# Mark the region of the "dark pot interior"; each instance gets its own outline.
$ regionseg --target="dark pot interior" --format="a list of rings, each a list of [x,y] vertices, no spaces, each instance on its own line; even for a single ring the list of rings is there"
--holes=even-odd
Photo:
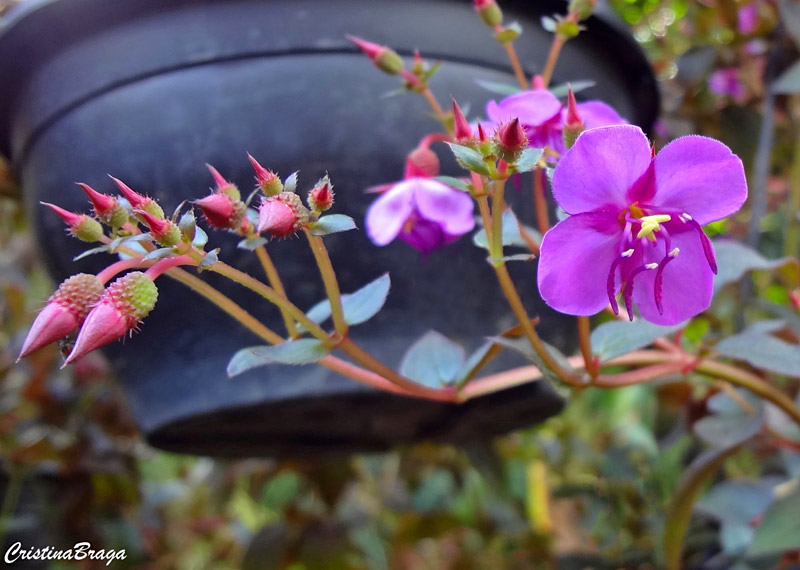
[[[436,126],[421,98],[406,95],[382,99],[398,82],[376,70],[343,39],[347,32],[390,45],[407,57],[418,47],[425,57],[445,61],[431,86],[442,103],[453,94],[477,116],[491,95],[474,80],[513,82],[504,54],[465,1],[337,1],[152,1],[59,0],[28,2],[0,34],[0,74],[8,80],[0,97],[0,150],[12,158],[45,257],[56,281],[78,272],[96,272],[111,260],[106,255],[71,261],[86,245],[64,237],[61,221],[36,205],[41,199],[74,210],[86,210],[85,197],[72,182],[83,181],[102,191],[113,192],[107,172],[161,201],[167,209],[206,194],[212,182],[203,165],[207,161],[246,190],[253,184],[246,151],[283,176],[299,168],[302,190],[328,171],[337,191],[336,212],[352,215],[360,226],[371,199],[363,189],[401,178],[405,153]],[[423,439],[462,441],[501,433],[545,419],[559,411],[564,402],[542,381],[514,388],[459,406],[422,401],[379,393],[317,367],[273,367],[256,370],[229,381],[225,374],[226,362],[237,349],[259,343],[250,333],[193,293],[168,279],[161,279],[159,303],[134,339],[108,347],[141,427],[153,445],[175,451],[213,455],[297,454],[372,449]],[[375,319],[352,330],[352,337],[393,367],[414,339],[433,328],[473,350],[487,336],[515,324],[481,251],[466,238],[423,259],[402,242],[376,248],[360,230],[326,239],[343,292],[353,291],[388,270],[393,285],[387,305]],[[633,122],[650,128],[658,105],[653,74],[631,37],[594,17],[587,32],[566,46],[555,81],[590,79],[598,84],[583,95],[608,101]],[[304,239],[289,239],[268,245],[292,298],[301,309],[309,307],[325,295]],[[541,15],[563,12],[564,2],[505,2],[507,19],[519,19],[525,30],[516,47],[530,74],[542,65],[551,39],[538,23]],[[537,296],[534,263],[516,263],[509,266],[531,314],[541,316],[540,331],[551,343],[570,349],[573,321],[552,313]],[[281,331],[278,312],[254,296],[211,275],[202,274],[270,326]],[[254,256],[235,247],[235,237],[212,232],[211,247],[222,246],[221,258],[253,275],[262,275]],[[510,192],[516,213],[530,223],[534,220],[527,179],[519,192]],[[525,364],[510,354],[496,366]],[[445,172],[459,174],[451,161],[444,159]]]

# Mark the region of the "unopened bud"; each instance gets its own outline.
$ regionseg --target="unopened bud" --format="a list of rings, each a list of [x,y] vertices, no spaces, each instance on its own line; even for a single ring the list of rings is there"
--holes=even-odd
[[[578,111],[577,103],[573,92],[570,86],[568,93],[568,104],[566,117],[564,123],[562,134],[563,139],[566,149],[570,149],[574,144],[580,134],[584,131],[586,127]]]
[[[181,242],[182,235],[179,227],[170,220],[159,218],[146,211],[136,209],[134,213],[141,217],[145,224],[149,227],[150,233],[156,242],[164,247],[173,247]]]
[[[494,0],[474,0],[474,5],[476,10],[484,23],[488,26],[493,29],[502,24],[503,18],[502,10],[500,8]]]
[[[393,75],[399,74],[405,67],[403,60],[395,51],[388,47],[364,40],[357,37],[348,35],[347,38],[362,50],[365,55],[367,55],[376,67],[388,74]]]
[[[215,193],[192,203],[200,208],[209,224],[213,227],[221,229],[229,229],[234,230],[238,228],[245,213],[246,208],[244,203],[234,199],[229,195],[221,193]]]
[[[50,208],[64,220],[69,227],[70,233],[75,237],[86,242],[96,242],[100,240],[104,234],[102,226],[97,220],[85,214],[78,214],[64,209],[50,203],[40,202],[44,205]]]
[[[496,140],[498,153],[501,158],[507,162],[513,164],[519,155],[528,145],[528,140],[524,130],[517,117],[500,125],[496,133]]]
[[[51,296],[46,306],[39,312],[30,329],[23,344],[18,360],[38,349],[66,336],[78,327],[84,320],[91,307],[95,305],[103,293],[104,289],[103,283],[94,275],[86,274],[77,274],[66,279]]]
[[[241,200],[241,194],[237,187],[231,182],[225,179],[214,167],[209,164],[206,164],[215,182],[216,187],[215,187],[214,192],[218,194],[224,194],[229,196],[235,200]]]
[[[128,220],[128,211],[120,204],[116,198],[96,191],[87,184],[82,183],[78,183],[82,190],[85,192],[92,203],[96,215],[105,223],[115,229],[124,225]]]
[[[258,233],[267,233],[273,237],[285,237],[299,230],[308,223],[309,212],[295,193],[283,192],[275,196],[264,200],[259,209],[259,216]]]
[[[440,166],[438,157],[433,151],[426,147],[416,147],[407,157],[404,178],[421,177],[433,177],[438,175]]]
[[[452,98],[452,107],[454,122],[454,135],[457,142],[462,143],[474,140],[474,134],[472,128],[468,122],[456,101]]]
[[[265,168],[252,156],[248,154],[249,160],[256,173],[256,179],[258,188],[268,197],[279,195],[283,190],[283,185],[279,177],[273,172]]]
[[[571,0],[569,4],[568,11],[571,14],[576,14],[579,21],[589,18],[592,14],[598,0]]]
[[[539,90],[546,89],[546,85],[542,76],[537,74],[533,76],[532,81],[532,88],[535,90]]]
[[[123,336],[135,328],[154,309],[158,296],[157,287],[151,278],[144,273],[136,271],[127,274],[117,279],[107,287],[98,302],[87,316],[76,339],[73,349],[65,361],[65,365],[70,363],[98,348]]]
[[[332,207],[334,200],[333,186],[330,181],[327,175],[321,179],[309,193],[307,199],[309,206],[313,211],[320,212],[328,210]]]
[[[120,191],[134,210],[141,210],[149,213],[158,218],[163,218],[164,214],[163,210],[157,202],[153,199],[138,193],[133,190],[123,182],[115,177],[111,176],[111,178],[117,186]]]

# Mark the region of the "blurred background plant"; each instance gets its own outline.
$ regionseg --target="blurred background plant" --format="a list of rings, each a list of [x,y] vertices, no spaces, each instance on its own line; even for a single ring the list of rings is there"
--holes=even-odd
[[[664,562],[663,536],[675,531],[675,519],[692,512],[671,500],[698,492],[686,487],[687,473],[720,466],[699,496],[683,551],[681,568],[797,568],[800,550],[800,433],[777,408],[689,371],[659,383],[612,390],[575,392],[564,413],[532,429],[461,447],[419,444],[387,453],[297,461],[264,460],[222,461],[173,455],[149,448],[139,436],[107,362],[97,352],[61,372],[58,346],[43,350],[18,365],[13,364],[31,317],[53,288],[37,259],[9,168],[0,164],[0,495],[0,543],[67,547],[78,541],[90,541],[94,548],[126,549],[127,560],[112,563],[118,568],[397,569],[659,568]],[[662,82],[664,109],[656,134],[658,145],[683,134],[698,133],[720,138],[745,160],[752,198],[746,211],[711,228],[739,238],[762,252],[746,265],[757,272],[718,291],[711,313],[693,320],[677,341],[696,350],[743,329],[796,344],[800,329],[797,263],[781,256],[796,257],[800,246],[800,140],[798,136],[800,68],[795,68],[800,37],[800,11],[793,2],[714,0],[612,0],[611,4],[647,50]],[[797,368],[781,368],[769,354],[754,363],[789,394],[797,393]],[[94,567],[63,562],[38,565],[51,568]]]

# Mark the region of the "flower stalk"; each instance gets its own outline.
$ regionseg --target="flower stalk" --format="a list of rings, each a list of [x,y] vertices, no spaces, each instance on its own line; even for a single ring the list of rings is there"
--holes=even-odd
[[[305,233],[319,269],[331,308],[331,317],[336,331],[340,336],[345,337],[349,327],[344,317],[340,291],[335,273],[329,256],[326,248],[321,238],[312,234],[307,228]]]
[[[258,259],[261,264],[267,278],[269,284],[279,295],[288,298],[284,287],[277,270],[267,250],[263,245],[259,245],[255,250]],[[281,308],[280,311],[289,337],[296,337],[298,333],[293,319],[285,309]]]

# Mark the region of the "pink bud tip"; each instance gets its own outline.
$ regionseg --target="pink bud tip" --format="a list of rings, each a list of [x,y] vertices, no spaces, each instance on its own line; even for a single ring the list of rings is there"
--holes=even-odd
[[[454,135],[457,140],[465,140],[474,138],[472,129],[456,101],[452,98],[452,106],[454,121]]]
[[[433,177],[439,174],[439,160],[436,154],[428,148],[418,147],[411,152],[407,157],[404,178],[421,177]]]
[[[50,208],[65,222],[73,229],[80,225],[85,215],[75,213],[64,209],[51,203],[41,202],[39,203]]]
[[[79,326],[79,322],[75,314],[67,308],[56,302],[49,302],[39,313],[33,323],[26,337],[17,361],[37,350],[64,337],[74,330]]]
[[[332,207],[334,199],[334,194],[332,185],[328,177],[326,176],[319,181],[315,187],[310,190],[308,197],[309,206],[316,211],[326,211]]]
[[[159,218],[144,210],[134,210],[134,213],[142,218],[154,235],[164,234],[169,231],[171,223],[169,220]]]
[[[346,38],[360,48],[364,54],[368,56],[373,61],[375,61],[379,55],[385,48],[382,46],[351,35],[347,35]]]
[[[104,296],[88,315],[79,333],[72,351],[65,360],[64,365],[67,365],[84,356],[90,352],[123,336],[130,329],[128,320],[109,297]]]
[[[264,201],[259,209],[259,216],[258,233],[264,233],[265,232],[275,237],[284,237],[294,232],[297,218],[291,207],[275,197]]]
[[[248,153],[248,157],[251,164],[255,171],[256,175],[256,179],[260,185],[271,182],[276,178],[276,174],[269,170],[263,167],[253,156]]]
[[[414,64],[417,66],[422,66],[424,63],[420,53],[418,49],[414,49]]]
[[[483,143],[487,142],[488,138],[481,124],[479,122],[478,124],[478,138],[481,143]]]
[[[82,190],[84,191],[91,202],[97,215],[101,217],[107,216],[111,214],[116,206],[116,200],[112,197],[101,193],[95,190],[85,183],[77,183]]]
[[[132,208],[138,208],[147,199],[145,196],[138,193],[133,190],[122,181],[112,176],[110,176],[120,191],[130,204]]]
[[[565,124],[572,126],[578,126],[583,125],[583,121],[580,116],[578,110],[577,103],[573,92],[570,86],[568,92],[568,104],[567,115]]]
[[[540,75],[535,75],[532,80],[532,88],[535,90],[539,90],[546,89],[546,88],[543,77]]]
[[[225,194],[212,194],[192,203],[200,208],[209,224],[214,227],[228,229],[235,213],[234,202],[232,198]]]
[[[474,6],[475,8],[479,10],[487,6],[495,3],[495,0],[473,0]]]
[[[206,164],[214,180],[217,190],[224,188],[232,184],[224,178],[212,165]]]
[[[499,126],[497,133],[497,138],[501,145],[510,150],[523,150],[527,144],[527,137],[517,117]]]

